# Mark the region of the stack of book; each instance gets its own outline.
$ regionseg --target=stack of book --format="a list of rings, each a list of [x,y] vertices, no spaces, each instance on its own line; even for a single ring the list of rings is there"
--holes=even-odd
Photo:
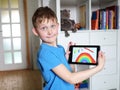
[[[118,27],[118,19],[119,21],[118,17],[119,19],[118,11],[119,13],[118,6],[114,5],[114,6],[107,7],[104,9],[100,9],[92,12],[91,25],[91,29],[94,30],[102,30],[100,29],[104,30],[113,29],[118,29],[119,25]]]

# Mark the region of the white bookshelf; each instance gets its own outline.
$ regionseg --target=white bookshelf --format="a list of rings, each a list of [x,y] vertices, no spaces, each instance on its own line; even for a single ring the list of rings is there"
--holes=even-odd
[[[120,90],[120,71],[119,67],[120,61],[120,42],[119,37],[120,39],[120,31],[119,29],[103,30],[91,30],[91,21],[92,11],[96,10],[94,9],[104,8],[108,6],[115,5],[119,5],[120,1],[120,0],[42,0],[43,2],[43,6],[48,6],[52,8],[56,13],[58,18],[59,23],[61,22],[60,19],[61,19],[60,14],[60,10],[65,9],[70,9],[71,11],[71,19],[73,19],[76,21],[74,22],[79,22],[80,14],[78,8],[82,5],[86,5],[86,28],[87,29],[78,31],[75,33],[71,33],[73,32],[69,31],[70,35],[69,37],[65,37],[63,30],[62,32],[60,27],[58,39],[57,38],[58,44],[59,44],[63,45],[66,50],[67,46],[68,42],[72,41],[76,43],[76,44],[85,45],[89,44],[89,45],[93,44],[102,46],[101,47],[101,49],[104,53],[105,52],[106,57],[106,61],[104,69],[100,72],[90,78],[89,79],[89,86],[88,90]],[[87,66],[77,65],[78,70],[91,68],[89,67],[91,66]],[[119,12],[120,14],[120,10],[119,8]],[[119,22],[120,24],[120,20],[119,18]],[[119,27],[120,29],[120,25],[119,23]]]

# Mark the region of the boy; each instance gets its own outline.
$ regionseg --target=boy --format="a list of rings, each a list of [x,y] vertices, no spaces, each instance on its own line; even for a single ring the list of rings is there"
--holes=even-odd
[[[35,12],[32,18],[32,20],[34,28],[32,29],[33,33],[37,36],[39,36],[42,41],[42,43],[38,52],[38,60],[37,60],[39,68],[43,76],[46,83],[44,90],[74,90],[74,84],[76,84],[82,82],[82,81],[87,79],[91,76],[95,74],[100,71],[104,67],[105,57],[103,53],[100,50],[98,60],[99,60],[99,64],[95,67],[84,71],[78,72],[73,72],[71,67],[70,66],[67,61],[70,52],[68,51],[67,50],[66,54],[64,49],[61,45],[57,45],[56,38],[57,40],[59,26],[56,15],[49,7],[39,7]],[[69,46],[73,44],[71,43],[69,43]]]

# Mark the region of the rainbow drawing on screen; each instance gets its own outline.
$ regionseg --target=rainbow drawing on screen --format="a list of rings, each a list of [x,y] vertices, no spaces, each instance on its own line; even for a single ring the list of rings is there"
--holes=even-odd
[[[76,58],[76,62],[91,63],[96,63],[94,59],[89,53],[84,52],[82,53]]]

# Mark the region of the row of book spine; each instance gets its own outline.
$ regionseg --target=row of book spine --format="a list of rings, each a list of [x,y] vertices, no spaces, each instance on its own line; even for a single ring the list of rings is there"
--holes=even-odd
[[[118,16],[119,12],[119,7],[116,5],[108,7],[107,7],[104,9],[100,9],[92,12],[91,25],[91,29],[94,30],[105,30],[114,29],[118,29],[119,25],[118,24],[119,20],[118,22],[119,18],[119,14]]]

